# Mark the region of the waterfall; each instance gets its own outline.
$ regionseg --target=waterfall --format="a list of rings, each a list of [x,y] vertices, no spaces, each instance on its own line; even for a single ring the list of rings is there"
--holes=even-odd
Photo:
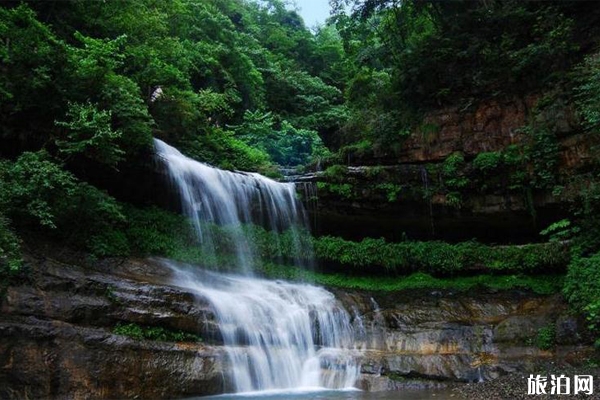
[[[252,276],[252,269],[259,255],[251,239],[244,229],[244,224],[255,223],[272,230],[292,232],[293,246],[297,246],[298,254],[312,254],[312,250],[300,237],[300,230],[306,227],[306,213],[297,198],[294,183],[279,183],[257,174],[223,171],[187,158],[174,148],[159,140],[155,140],[157,155],[164,162],[173,185],[181,199],[183,213],[193,221],[203,253],[214,256],[216,239],[206,224],[225,226],[233,244],[234,261],[242,275],[226,274],[191,268],[164,261],[175,273],[175,284],[190,290],[211,304],[231,365],[231,374],[236,392],[308,388],[323,388],[338,389],[352,387],[358,377],[360,367],[353,346],[354,334],[349,315],[330,292],[312,285],[260,279]]]
[[[244,224],[254,223],[275,231],[288,230],[291,234],[294,253],[305,256],[296,260],[297,265],[312,256],[312,249],[301,242],[300,231],[308,228],[307,217],[301,203],[297,198],[294,183],[280,183],[256,173],[234,172],[221,170],[188,158],[176,149],[155,138],[156,153],[165,164],[172,184],[181,199],[182,211],[192,221],[199,240],[203,256],[211,260],[216,259],[217,239],[210,228],[211,224],[226,227],[218,233],[226,236],[227,250],[234,256],[230,268],[251,275],[255,261],[259,260],[254,243],[244,229]]]

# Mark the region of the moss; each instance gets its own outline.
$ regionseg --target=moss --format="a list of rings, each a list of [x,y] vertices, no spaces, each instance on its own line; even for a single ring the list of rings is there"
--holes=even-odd
[[[137,340],[148,340],[174,342],[201,342],[202,338],[198,335],[186,332],[176,330],[172,330],[154,326],[144,326],[133,323],[126,324],[120,323],[114,327],[112,331],[114,334],[128,336]]]

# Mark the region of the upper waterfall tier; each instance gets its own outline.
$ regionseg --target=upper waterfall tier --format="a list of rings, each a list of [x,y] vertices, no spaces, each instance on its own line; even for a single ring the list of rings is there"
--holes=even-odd
[[[218,257],[213,230],[206,227],[214,224],[226,227],[221,233],[228,236],[226,241],[232,247],[226,250],[229,255],[234,255],[233,259],[228,259],[238,270],[248,273],[252,271],[253,266],[259,257],[251,240],[244,232],[243,225],[251,223],[263,226],[267,229],[278,230],[291,229],[293,246],[302,246],[297,230],[307,227],[306,213],[301,203],[297,198],[294,183],[280,183],[256,173],[236,172],[221,170],[184,156],[180,151],[158,139],[154,139],[157,156],[163,161],[175,189],[180,197],[183,213],[193,221],[203,254],[210,260]],[[312,249],[301,249],[304,253]]]

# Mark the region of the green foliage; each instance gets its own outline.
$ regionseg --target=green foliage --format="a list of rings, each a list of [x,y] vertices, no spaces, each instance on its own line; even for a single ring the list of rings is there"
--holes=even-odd
[[[179,215],[171,213],[155,207],[142,209],[129,206],[124,209],[127,220],[127,225],[125,231],[125,235],[132,253],[141,256],[161,256],[184,262],[198,262],[202,260],[196,237],[190,222],[185,218]]]
[[[588,257],[575,256],[569,266],[563,290],[564,295],[574,309],[585,315],[589,327],[595,334],[597,338],[597,343],[600,343],[600,281],[598,277],[600,273],[600,252]]]
[[[364,139],[360,141],[350,145],[345,146],[340,149],[338,153],[339,158],[344,161],[349,161],[350,157],[356,156],[360,157],[365,155],[372,151],[373,147],[373,143],[368,139]]]
[[[575,89],[577,109],[582,119],[584,127],[591,133],[598,133],[600,130],[600,57],[596,54],[587,57],[575,70],[575,80],[577,85]]]
[[[3,299],[6,289],[13,279],[17,277],[19,272],[22,270],[23,262],[20,245],[20,240],[12,230],[10,226],[10,222],[5,216],[0,213],[0,301]],[[2,205],[0,200],[0,210]]]
[[[7,214],[22,226],[50,228],[49,233],[62,238],[70,243],[85,247],[97,255],[126,254],[127,250],[121,234],[117,231],[124,220],[120,207],[112,197],[85,182],[80,182],[70,173],[66,171],[44,151],[35,153],[25,152],[13,163],[5,162],[0,164],[0,202],[4,203]]]
[[[465,165],[466,165],[463,154],[459,152],[455,152],[448,156],[444,161],[441,167],[440,173],[440,177],[447,193],[446,194],[446,203],[455,208],[460,208],[462,204],[461,190],[467,187],[470,183],[469,179],[465,175]]]
[[[113,40],[95,38],[76,32],[74,36],[82,46],[71,46],[67,48],[69,56],[67,70],[70,79],[68,107],[66,114],[66,121],[57,123],[58,128],[67,129],[67,135],[58,135],[63,138],[58,144],[67,154],[89,150],[87,156],[113,166],[127,154],[131,155],[150,147],[152,122],[146,105],[140,97],[140,90],[137,84],[120,72],[125,62],[124,46],[127,38],[122,35]],[[75,143],[69,145],[67,138]],[[62,115],[57,120],[65,119]]]
[[[534,273],[564,271],[570,259],[569,252],[566,246],[559,243],[535,244],[520,246],[489,246],[473,242],[466,242],[453,245],[442,242],[413,242],[387,243],[382,239],[367,238],[360,242],[351,242],[339,238],[324,236],[314,240],[314,248],[317,258],[324,261],[332,261],[348,267],[352,270],[367,273],[390,273],[405,274],[415,271],[421,271],[441,275],[446,275],[475,269],[480,270],[495,271],[500,274],[515,273]]]
[[[473,167],[478,170],[484,173],[489,173],[495,170],[501,165],[503,161],[503,157],[502,153],[498,152],[482,152],[477,155],[473,161]]]
[[[314,256],[324,266],[339,266],[349,273],[368,275],[405,275],[415,272],[424,272],[438,276],[469,274],[475,271],[504,275],[509,274],[535,274],[564,272],[570,259],[570,253],[566,244],[558,242],[517,246],[489,246],[472,241],[453,244],[437,241],[388,243],[383,239],[366,238],[359,242],[348,241],[338,237],[325,236],[316,238],[303,231],[295,233],[289,230],[282,232],[268,231],[256,225],[244,225],[244,232],[254,246],[255,254],[266,260],[300,260],[311,261]],[[183,218],[158,209],[139,210],[131,209],[126,211],[130,220],[127,234],[132,248],[140,255],[157,255],[218,268],[222,265],[227,265],[236,239],[227,226],[221,227],[211,224],[203,224],[202,230],[211,233],[215,253],[208,254],[197,244],[189,223]],[[302,249],[313,248],[314,254]],[[298,246],[298,241],[303,242],[304,246]]]
[[[399,185],[392,183],[386,183],[377,184],[376,189],[384,192],[386,195],[387,200],[391,203],[396,201],[399,193],[401,191],[402,187]]]
[[[335,182],[343,182],[346,176],[348,170],[346,166],[337,164],[331,166],[327,168],[323,171],[323,176],[330,181]]]
[[[59,203],[65,199],[73,196],[76,189],[76,178],[71,174],[63,170],[60,165],[53,161],[47,152],[41,151],[36,153],[28,152],[23,153],[14,163],[4,163],[0,176],[4,182],[3,187],[5,200],[8,213],[35,220],[39,224],[52,228],[56,228],[55,219],[60,207]]]
[[[87,36],[75,31],[74,36],[84,47],[75,47],[71,48],[74,57],[77,61],[75,72],[77,76],[90,81],[96,81],[89,83],[94,84],[99,83],[109,74],[122,66],[124,59],[121,49],[126,39],[125,34],[113,40],[107,39],[99,39]]]
[[[570,220],[566,219],[562,219],[549,225],[548,227],[540,232],[540,234],[549,238],[549,241],[553,242],[571,239],[573,236],[579,232],[579,228],[572,225]]]
[[[323,194],[332,194],[343,198],[349,200],[353,199],[355,196],[354,190],[352,184],[348,183],[335,183],[317,182],[317,187],[319,191]]]
[[[85,104],[81,104],[71,103],[67,112],[68,121],[64,122],[58,121],[55,123],[66,130],[66,140],[57,140],[56,143],[60,152],[69,155],[81,153],[94,160],[111,166],[115,166],[123,159],[124,151],[119,148],[115,141],[121,137],[122,132],[118,131],[113,131],[111,127],[111,120],[112,116],[110,111],[100,111],[93,105],[89,103]]]
[[[556,331],[555,324],[551,323],[543,327],[538,330],[535,340],[535,345],[540,349],[545,350],[549,350],[555,346],[556,336]]]
[[[370,178],[376,178],[382,176],[385,172],[385,168],[382,166],[375,166],[371,167],[366,168],[366,176]]]
[[[264,172],[269,171],[271,165],[269,155],[264,151],[260,149],[251,147],[243,141],[235,137],[234,133],[229,131],[225,131],[219,128],[215,128],[211,130],[210,135],[198,137],[181,143],[187,155],[191,157],[211,164],[224,169],[235,170],[255,171]]]
[[[118,323],[112,330],[113,333],[119,335],[128,336],[137,340],[148,340],[170,342],[200,342],[203,340],[199,335],[181,331],[168,329],[161,327],[151,326],[142,326],[135,323],[123,324],[125,323]]]
[[[445,184],[448,188],[455,189],[460,189],[466,187],[470,181],[463,175],[463,171],[465,164],[465,162],[463,154],[459,152],[454,152],[445,159],[441,170],[441,174]]]
[[[62,238],[68,243],[89,250],[93,255],[101,257],[106,256],[124,256],[129,254],[129,248],[122,232],[125,222],[125,217],[121,206],[115,199],[99,189],[84,182],[79,182],[71,197],[62,198],[58,206],[57,223],[58,229],[56,235]]]
[[[4,278],[19,271],[22,265],[22,260],[20,248],[20,241],[11,228],[9,224],[9,220],[7,218],[0,214],[0,281],[4,280]]]
[[[77,153],[84,156],[68,163],[101,168],[80,158],[115,166],[124,160],[137,162],[151,147],[153,134],[181,147],[186,154],[222,167],[274,173],[272,162],[289,165],[305,164],[329,155],[317,132],[337,130],[348,116],[340,87],[344,84],[336,74],[344,71],[342,43],[334,28],[323,29],[317,39],[303,24],[301,18],[278,1],[261,3],[182,0],[158,3],[152,0],[133,0],[119,6],[119,12],[115,12],[115,5],[101,2],[89,5],[79,2],[29,2],[0,9],[0,33],[7,44],[0,51],[4,68],[0,84],[0,119],[3,138],[13,145],[2,149],[2,155],[16,157],[24,150],[37,150],[44,146],[69,158]],[[266,133],[255,129],[261,122],[251,117],[265,114],[271,119],[262,123],[268,128]]]
[[[271,160],[281,165],[301,165],[308,164],[311,160],[311,158],[322,150],[323,144],[316,131],[304,129],[297,129],[288,122],[284,120],[279,123],[279,128],[275,129],[275,120],[270,112],[263,114],[257,111],[253,112],[247,110],[244,114],[244,118],[243,123],[235,128],[238,137],[252,148],[257,148],[269,154]]]
[[[395,292],[404,290],[427,289],[448,290],[466,292],[478,289],[509,290],[515,289],[530,290],[536,293],[546,295],[559,292],[562,285],[562,277],[555,275],[538,275],[534,277],[523,275],[505,275],[501,276],[489,275],[483,275],[449,278],[436,278],[426,273],[418,272],[407,276],[397,277],[384,277],[368,275],[353,275],[337,273],[319,273],[291,267],[272,264],[261,266],[260,272],[265,276],[270,278],[312,282],[329,287],[335,287],[343,289],[354,289],[385,292]]]
[[[431,3],[405,2],[401,5],[392,1],[382,1],[377,8],[370,1],[359,7],[364,19],[379,26],[376,34],[387,47],[390,55],[385,60],[397,73],[396,84],[405,99],[419,106],[431,106],[456,101],[456,97],[498,93],[502,91],[519,92],[523,90],[530,90],[552,80],[552,72],[559,71],[572,59],[577,46],[573,39],[574,21],[565,14],[557,3],[518,2],[514,1],[494,3],[459,1],[447,3]]]
[[[348,121],[337,136],[343,144],[369,139],[388,154],[397,156],[404,133],[417,132],[427,138],[435,130],[423,123],[425,112],[447,106],[458,106],[460,112],[467,111],[484,99],[518,97],[556,87],[568,80],[568,70],[581,59],[581,50],[594,47],[597,40],[598,14],[582,3],[554,1],[541,2],[527,1],[476,1],[460,0],[448,2],[383,0],[379,1],[361,1],[333,0],[335,25],[343,42],[348,77],[345,93],[350,114]],[[588,114],[581,108],[581,115],[594,116],[594,79],[587,80],[580,88],[589,93]],[[591,60],[584,69],[587,77],[593,76]],[[352,4],[353,13],[348,16],[348,3]]]
[[[527,152],[528,161],[533,165],[533,176],[531,180],[531,185],[536,188],[552,188],[557,181],[558,166],[559,158],[559,145],[556,136],[550,132],[544,127],[537,127],[529,125],[522,129],[529,138],[530,143]]]
[[[346,93],[347,101],[350,111],[347,121],[339,133],[344,143],[348,143],[348,147],[344,152],[348,154],[363,151],[366,143],[369,150],[380,148],[385,152],[399,149],[403,141],[410,135],[411,129],[419,119],[412,110],[398,103],[397,95],[392,86],[392,76],[389,70],[381,70],[377,68],[363,66],[361,67],[356,66],[355,76],[350,79]],[[353,142],[359,146],[354,148]]]
[[[40,143],[45,138],[40,131],[48,124],[54,122],[47,117],[57,110],[57,99],[60,93],[57,83],[65,60],[65,46],[55,36],[49,27],[38,20],[35,14],[28,6],[22,4],[17,7],[0,7],[0,35],[5,43],[0,50],[0,60],[2,60],[2,74],[0,74],[0,136],[4,139],[14,137],[21,133],[29,135],[28,141]]]

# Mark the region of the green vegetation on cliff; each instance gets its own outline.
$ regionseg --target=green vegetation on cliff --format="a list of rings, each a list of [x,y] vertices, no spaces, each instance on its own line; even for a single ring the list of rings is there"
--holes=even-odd
[[[187,332],[171,330],[160,327],[152,326],[154,327],[144,326],[133,323],[124,324],[120,323],[113,328],[113,334],[128,336],[137,340],[149,340],[175,342],[201,342],[202,338],[198,335],[192,334]]]
[[[369,140],[374,147],[394,151],[421,124],[422,112],[448,105],[458,105],[464,111],[482,99],[514,97],[543,91],[565,83],[571,67],[581,61],[582,55],[597,43],[599,12],[592,2],[568,1],[454,1],[448,2],[426,1],[352,1],[352,12],[349,16],[343,0],[332,2],[337,12],[333,18],[342,37],[348,60],[347,66],[349,79],[346,89],[350,118],[337,142],[344,144]],[[436,127],[420,126],[423,133]]]

